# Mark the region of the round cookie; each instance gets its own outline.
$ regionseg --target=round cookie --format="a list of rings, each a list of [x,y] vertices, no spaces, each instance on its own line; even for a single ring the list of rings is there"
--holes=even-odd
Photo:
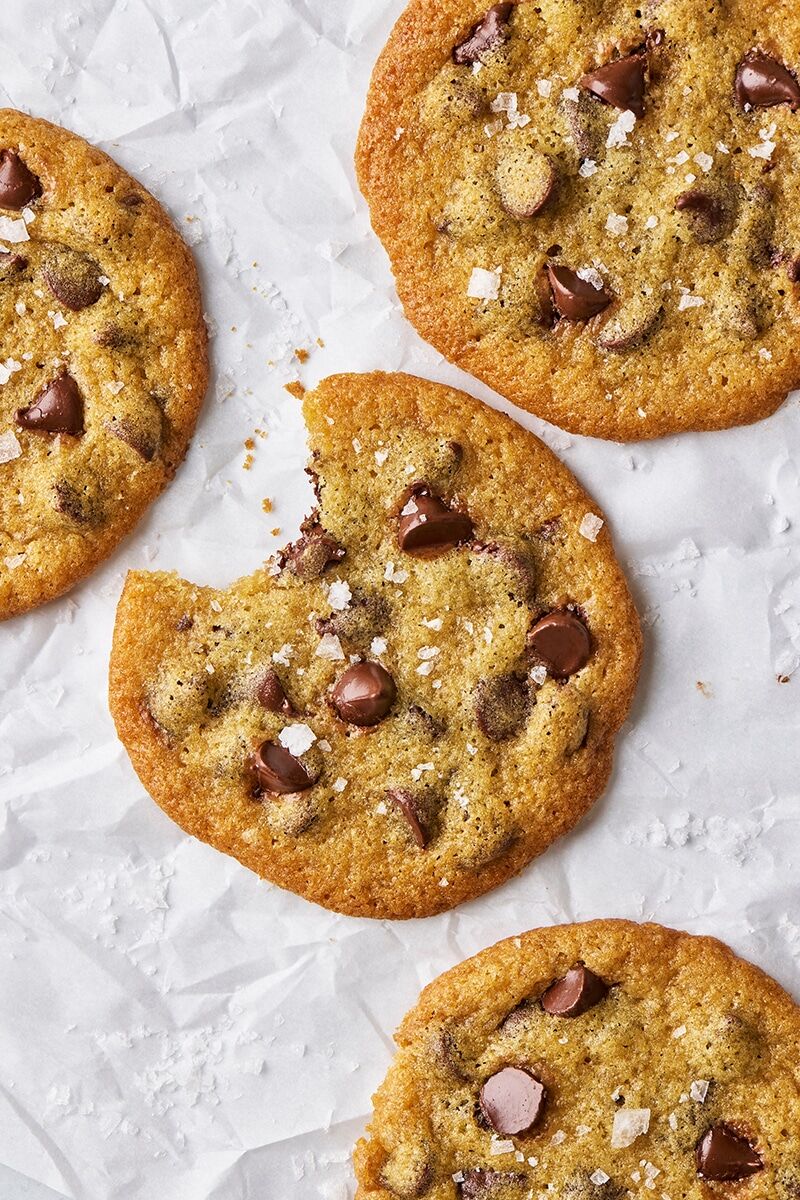
[[[442,975],[426,988],[395,1036],[400,1050],[376,1096],[369,1134],[356,1148],[357,1200],[546,1200],[610,1200],[651,1196],[665,1200],[757,1200],[794,1200],[800,1193],[800,1009],[774,981],[718,941],[647,924],[608,920],[541,929],[501,942]]]
[[[111,708],[122,740],[145,787],[177,823],[274,882],[336,911],[378,917],[413,917],[443,911],[508,879],[578,821],[605,787],[616,733],[628,710],[639,670],[639,623],[601,518],[567,469],[531,433],[462,393],[409,376],[374,374],[330,378],[304,400],[319,507],[305,520],[301,537],[269,566],[223,590],[195,587],[169,574],[131,573],[118,610],[111,664]]]
[[[68,131],[11,109],[0,111],[0,325],[3,346],[0,377],[0,619],[27,610],[64,592],[109,554],[171,478],[184,455],[208,384],[207,340],[196,270],[190,253],[159,203],[105,154]]]
[[[358,175],[377,233],[389,252],[405,312],[421,334],[447,356],[519,405],[573,432],[620,440],[651,438],[683,430],[717,429],[754,421],[773,413],[800,378],[800,9],[767,0],[526,0],[489,6],[482,0],[410,0],[375,68],[357,150]]]

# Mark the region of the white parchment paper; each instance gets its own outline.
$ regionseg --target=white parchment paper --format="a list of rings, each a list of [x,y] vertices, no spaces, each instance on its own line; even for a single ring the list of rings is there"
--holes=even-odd
[[[392,1031],[424,982],[497,938],[540,924],[605,915],[651,918],[723,937],[800,995],[798,696],[800,651],[800,415],[796,396],[772,419],[754,428],[630,448],[571,438],[526,416],[521,419],[557,449],[607,512],[645,620],[647,657],[637,704],[620,743],[613,785],[584,825],[510,885],[447,916],[401,925],[338,918],[265,884],[231,861],[182,835],[143,793],[117,740],[106,707],[106,670],[115,605],[127,567],[175,568],[198,582],[220,585],[253,568],[294,533],[309,500],[300,408],[282,386],[298,376],[308,385],[337,370],[404,369],[465,387],[497,407],[509,407],[421,343],[399,312],[387,263],[353,182],[352,152],[371,66],[402,4],[397,0],[5,0],[0,7],[1,99],[72,128],[109,151],[166,202],[196,250],[213,334],[214,382],[193,448],[172,487],[106,567],[68,598],[0,629],[0,1163],[75,1200],[344,1200],[353,1193],[348,1156],[390,1059]],[[244,443],[258,426],[269,431],[246,472]],[[19,1181],[4,1185],[7,1200],[34,1194]],[[304,367],[292,355],[297,346],[312,352]]]

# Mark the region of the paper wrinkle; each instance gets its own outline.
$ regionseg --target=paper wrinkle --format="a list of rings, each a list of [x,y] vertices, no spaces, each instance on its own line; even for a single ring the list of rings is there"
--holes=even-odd
[[[401,6],[399,0],[249,0],[201,5],[185,0],[68,0],[55,20],[48,0],[6,0],[0,9],[5,94],[20,107],[76,129],[118,158],[166,203],[199,260],[212,342],[214,377],[191,453],[170,488],[111,560],[71,596],[3,626],[0,668],[0,1162],[74,1200],[347,1200],[354,1192],[349,1158],[391,1057],[393,1032],[424,986],[445,969],[497,940],[535,926],[604,915],[657,920],[724,938],[800,996],[800,935],[794,882],[800,841],[796,698],[800,680],[800,412],[796,395],[770,420],[746,429],[624,447],[574,437],[519,412],[423,344],[401,315],[387,260],[356,189],[351,155],[372,65]],[[448,915],[400,924],[339,918],[271,887],[214,851],[184,837],[145,795],[115,737],[105,701],[115,603],[128,568],[175,570],[201,584],[224,586],[291,539],[312,502],[300,405],[282,386],[299,378],[308,386],[334,371],[402,369],[462,387],[519,419],[563,456],[605,512],[643,617],[647,654],[637,701],[621,738],[610,790],[578,828],[512,883]],[[3,1175],[0,1188],[7,1200],[31,1195]],[[254,438],[252,469],[244,470],[248,438]]]

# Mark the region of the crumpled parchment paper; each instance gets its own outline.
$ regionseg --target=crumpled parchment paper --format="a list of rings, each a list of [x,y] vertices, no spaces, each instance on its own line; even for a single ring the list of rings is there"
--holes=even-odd
[[[106,672],[115,605],[127,567],[173,568],[201,583],[223,584],[252,569],[293,534],[310,499],[300,407],[282,385],[343,370],[404,369],[465,387],[497,407],[510,407],[425,347],[399,313],[387,262],[353,182],[352,153],[370,68],[402,4],[397,0],[5,0],[0,8],[3,101],[69,126],[112,153],[168,205],[198,255],[213,338],[214,380],[194,445],[173,485],[114,559],[69,597],[0,629],[0,1164],[73,1200],[344,1200],[353,1192],[348,1158],[392,1053],[391,1031],[431,977],[501,937],[540,924],[607,915],[650,918],[721,936],[800,995],[798,703],[800,648],[800,409],[794,396],[775,417],[753,428],[626,448],[570,437],[527,416],[520,418],[553,445],[606,510],[644,618],[648,653],[637,704],[621,740],[613,784],[588,821],[512,884],[449,915],[404,925],[339,918],[272,888],[221,855],[184,837],[144,794],[117,739],[106,706]],[[3,1185],[5,1200],[35,1195],[20,1177]],[[245,443],[257,426],[266,430],[247,472]]]

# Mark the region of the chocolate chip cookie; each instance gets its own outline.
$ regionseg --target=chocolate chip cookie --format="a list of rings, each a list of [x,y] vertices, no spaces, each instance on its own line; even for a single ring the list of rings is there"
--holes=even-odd
[[[0,330],[0,619],[22,612],[64,592],[108,555],[167,483],[183,457],[208,383],[207,342],[197,275],[191,255],[158,202],[111,159],[70,132],[12,110],[0,111]]]
[[[146,788],[178,824],[280,885],[337,911],[383,918],[434,914],[490,889],[517,872],[585,814],[608,780],[614,736],[628,711],[641,657],[639,624],[601,515],[553,454],[515,423],[460,393],[410,376],[374,374],[330,378],[304,400],[318,505],[304,523],[300,537],[264,569],[224,590],[195,587],[170,574],[130,574],[119,608],[111,664],[111,706],[119,733]]]
[[[795,6],[750,0],[521,0],[489,6],[482,0],[410,0],[375,68],[357,152],[358,173],[376,231],[388,250],[407,317],[441,352],[521,406],[574,432],[621,440],[650,438],[682,430],[721,428],[757,420],[773,412],[800,378],[800,14]]]
[[[800,1010],[775,982],[716,940],[620,920],[542,929],[499,943],[433,981],[395,1036],[400,1050],[377,1095],[369,1135],[356,1149],[357,1200],[546,1200],[610,1200],[651,1196],[665,1200],[708,1200],[712,1197],[794,1200],[800,1193]]]

